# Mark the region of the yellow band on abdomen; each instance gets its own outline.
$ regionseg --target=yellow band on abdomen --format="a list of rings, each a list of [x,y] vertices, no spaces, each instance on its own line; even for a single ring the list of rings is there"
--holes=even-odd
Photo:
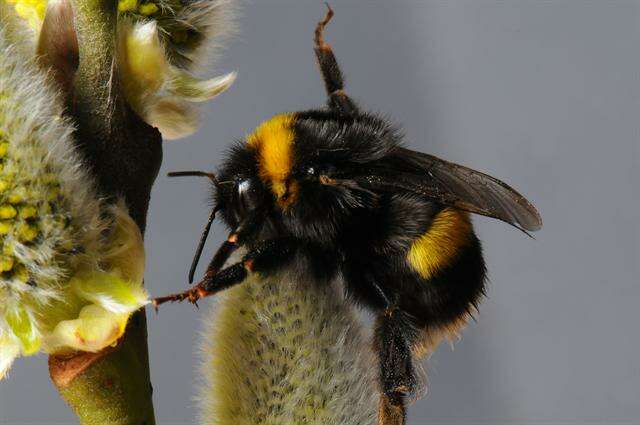
[[[415,240],[411,246],[407,255],[407,260],[411,266],[419,275],[425,279],[431,278],[439,271],[450,264],[462,248],[469,242],[472,230],[470,219],[468,213],[451,208],[445,208],[436,215],[426,233]]]

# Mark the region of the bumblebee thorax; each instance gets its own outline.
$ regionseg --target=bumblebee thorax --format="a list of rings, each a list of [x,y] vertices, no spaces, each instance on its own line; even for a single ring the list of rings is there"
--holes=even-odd
[[[295,114],[278,114],[259,125],[247,138],[247,145],[256,151],[256,156],[258,164],[258,174],[265,185],[270,188],[280,206],[284,208],[288,207],[297,198],[298,188],[297,183],[291,179],[291,172],[293,164],[295,135],[293,128],[295,120]]]

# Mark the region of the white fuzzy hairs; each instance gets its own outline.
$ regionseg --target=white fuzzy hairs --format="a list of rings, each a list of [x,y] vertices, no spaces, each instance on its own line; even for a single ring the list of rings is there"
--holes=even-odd
[[[160,0],[142,3],[137,0],[119,0],[120,15],[118,32],[120,41],[118,49],[119,59],[126,96],[135,111],[151,125],[158,128],[165,139],[178,139],[192,134],[199,127],[198,111],[193,104],[210,100],[227,90],[235,80],[235,72],[211,79],[199,79],[192,74],[219,53],[224,42],[234,33],[237,2],[232,0]]]

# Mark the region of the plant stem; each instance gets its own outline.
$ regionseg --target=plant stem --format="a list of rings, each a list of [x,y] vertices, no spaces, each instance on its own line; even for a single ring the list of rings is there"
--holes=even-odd
[[[68,109],[76,124],[76,138],[79,150],[83,153],[87,166],[93,171],[100,195],[112,200],[119,196],[124,197],[131,216],[144,234],[151,187],[159,170],[162,158],[161,137],[158,131],[145,123],[130,109],[121,92],[115,55],[116,45],[117,6],[116,0],[75,0],[74,4],[79,50],[79,67],[74,80],[73,96]],[[155,423],[152,401],[152,387],[150,383],[145,313],[141,310],[132,317],[124,337],[117,347],[106,349],[98,353],[78,353],[70,357],[51,356],[49,360],[50,375],[61,395],[84,424],[142,424],[151,425]]]

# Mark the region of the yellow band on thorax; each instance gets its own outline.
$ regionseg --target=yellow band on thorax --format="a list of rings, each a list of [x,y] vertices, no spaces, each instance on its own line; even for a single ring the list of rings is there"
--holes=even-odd
[[[411,246],[407,255],[407,260],[411,266],[421,277],[428,279],[434,276],[443,268],[451,264],[461,249],[469,243],[472,230],[470,219],[468,213],[451,208],[445,208],[436,215],[426,233],[415,240]]]
[[[298,186],[292,185],[287,188],[287,181],[290,175],[293,164],[293,147],[295,135],[292,127],[295,119],[295,114],[279,114],[261,124],[247,137],[247,144],[256,149],[258,156],[259,176],[269,186],[281,205],[286,206],[292,202],[296,194],[291,192]]]

